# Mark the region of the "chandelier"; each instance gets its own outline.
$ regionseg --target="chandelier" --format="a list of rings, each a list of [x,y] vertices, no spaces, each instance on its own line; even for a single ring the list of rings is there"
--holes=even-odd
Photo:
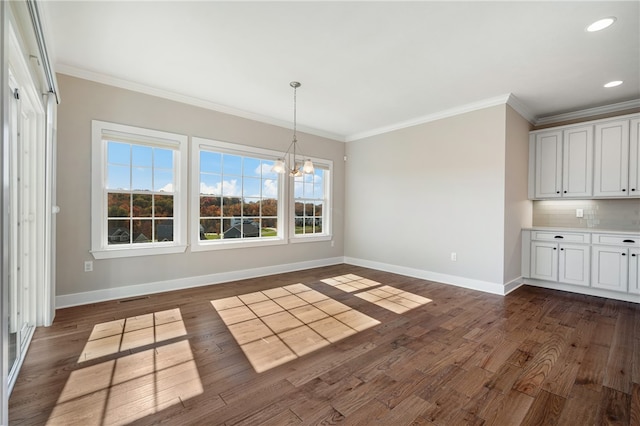
[[[297,88],[301,86],[301,82],[293,81],[289,84],[294,90],[294,103],[293,126],[293,139],[283,158],[278,158],[275,162],[272,168],[272,172],[283,174],[288,171],[289,176],[296,177],[302,176],[302,174],[310,174],[314,173],[314,167],[312,162],[308,157],[305,161],[304,156],[298,147],[297,138],[296,94]]]

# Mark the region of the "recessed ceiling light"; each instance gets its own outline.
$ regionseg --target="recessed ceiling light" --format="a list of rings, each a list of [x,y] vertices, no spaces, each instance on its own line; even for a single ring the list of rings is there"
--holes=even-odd
[[[605,84],[604,85],[605,88],[610,88],[618,86],[622,84],[624,82],[622,81],[618,80],[616,81],[612,81]]]
[[[594,32],[602,30],[610,26],[616,21],[616,17],[608,17],[599,20],[593,23],[586,28],[586,31],[590,32]]]

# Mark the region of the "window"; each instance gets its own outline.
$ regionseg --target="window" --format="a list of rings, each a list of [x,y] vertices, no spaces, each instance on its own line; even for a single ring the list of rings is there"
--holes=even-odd
[[[92,194],[92,254],[96,259],[183,252],[186,248],[186,188],[187,136],[98,121],[94,120],[92,124],[92,159],[93,171]]]
[[[192,138],[192,213],[192,223],[196,224],[191,231],[193,251],[201,250],[273,244],[282,244],[284,240],[282,198],[282,181],[277,174],[271,171],[274,161],[280,154],[266,150],[204,139]]]
[[[330,162],[324,163],[319,160],[313,159],[315,170],[313,174],[304,174],[293,179],[293,221],[292,228],[293,232],[292,241],[308,241],[312,238],[325,240],[331,238],[330,219],[330,202],[331,184],[330,180],[332,164]]]

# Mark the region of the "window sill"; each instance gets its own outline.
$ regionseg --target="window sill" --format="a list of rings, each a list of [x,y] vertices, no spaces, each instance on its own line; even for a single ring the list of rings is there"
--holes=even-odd
[[[259,247],[282,245],[287,243],[283,238],[271,238],[269,239],[243,240],[238,241],[233,239],[221,240],[214,240],[214,242],[204,242],[206,243],[198,242],[191,245],[191,251],[194,252],[215,250],[236,249],[240,248]]]
[[[171,245],[173,246],[159,247],[137,247],[117,248],[113,248],[98,250],[92,250],[91,253],[95,259],[99,260],[101,259],[124,258],[128,257],[145,256],[182,253],[186,251],[187,245]]]
[[[332,235],[324,234],[318,235],[298,235],[291,238],[290,241],[292,243],[305,243],[310,242],[329,241],[333,239]]]

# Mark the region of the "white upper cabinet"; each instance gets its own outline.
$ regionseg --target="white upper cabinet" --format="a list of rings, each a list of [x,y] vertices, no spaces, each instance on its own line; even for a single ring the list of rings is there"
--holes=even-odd
[[[535,198],[586,197],[592,196],[593,144],[593,126],[589,125],[569,129],[562,131],[552,131],[537,133],[535,137]]]
[[[629,196],[640,196],[640,118],[630,120],[630,143],[629,150],[630,154],[629,159]]]
[[[563,144],[563,197],[589,197],[593,195],[592,191],[593,161],[593,126],[589,125],[570,129],[564,131]]]
[[[637,113],[615,119],[605,119],[531,132],[530,141],[529,197],[533,199],[576,198],[617,198],[640,197],[640,117]]]
[[[536,134],[535,141],[536,172],[535,191],[536,198],[552,198],[561,197],[562,175],[562,131],[553,131]]]
[[[594,196],[614,196],[619,197],[628,196],[629,190],[629,120],[620,120],[595,125],[595,158],[594,181]]]

